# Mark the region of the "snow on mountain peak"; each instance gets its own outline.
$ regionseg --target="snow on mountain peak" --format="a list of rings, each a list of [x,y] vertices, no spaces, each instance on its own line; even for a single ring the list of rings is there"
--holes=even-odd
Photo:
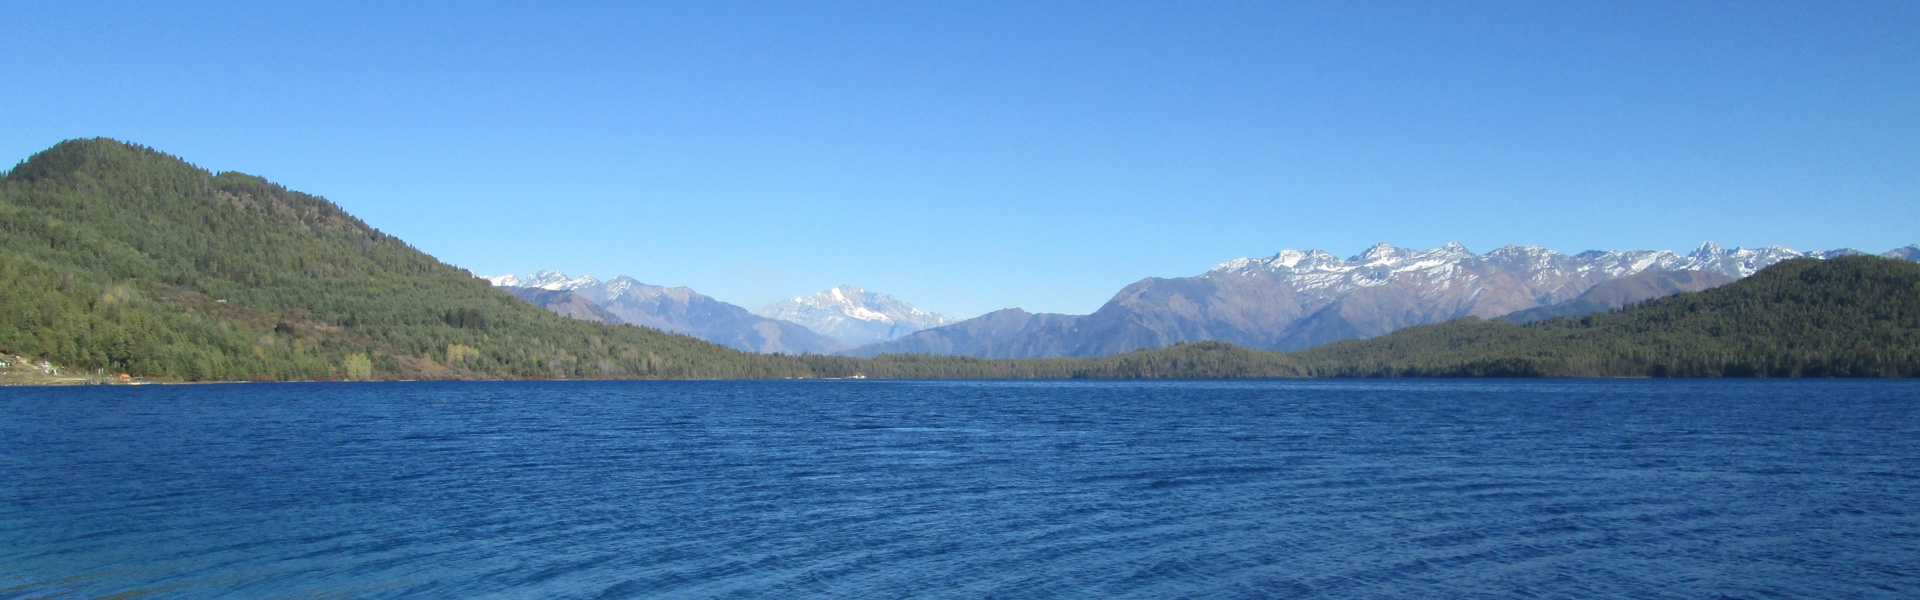
[[[1586,251],[1572,257],[1540,246],[1509,245],[1476,255],[1456,241],[1440,247],[1426,250],[1413,250],[1380,243],[1345,261],[1319,250],[1304,251],[1285,249],[1268,258],[1240,258],[1224,262],[1208,272],[1205,276],[1278,276],[1290,281],[1300,290],[1323,289],[1332,293],[1355,288],[1384,285],[1402,277],[1414,277],[1442,288],[1450,286],[1449,278],[1470,277],[1466,272],[1491,263],[1522,270],[1534,278],[1552,278],[1564,275],[1610,278],[1650,271],[1702,270],[1742,278],[1780,261],[1804,257],[1823,258],[1844,255],[1847,249],[1824,252],[1801,252],[1780,246],[1726,249],[1710,241],[1684,256],[1666,250]]]
[[[1296,250],[1288,249],[1282,251],[1269,260],[1270,264],[1282,265],[1291,268],[1310,257],[1308,253]],[[1249,260],[1247,259],[1238,259],[1241,260]]]
[[[604,284],[602,288],[604,296],[611,298],[620,296],[628,291],[637,287],[651,287],[632,278],[624,275],[618,276]]]
[[[808,296],[797,297],[769,305],[760,312],[762,316],[795,322],[819,333],[838,338],[850,346],[888,340],[920,330],[954,323],[960,320],[920,309],[889,295],[870,292],[858,286],[842,285]]]
[[[570,290],[594,286],[601,282],[589,275],[578,278],[568,278],[564,273],[548,270],[542,270],[524,278],[511,274],[492,276],[480,276],[496,287],[527,287],[554,290]]]
[[[1698,248],[1687,256],[1697,258],[1704,257],[1715,256],[1724,254],[1724,250],[1716,243],[1711,241],[1705,241]]]
[[[1360,255],[1350,258],[1349,262],[1363,262],[1369,264],[1387,264],[1407,254],[1407,250],[1397,248],[1383,242],[1376,244]]]

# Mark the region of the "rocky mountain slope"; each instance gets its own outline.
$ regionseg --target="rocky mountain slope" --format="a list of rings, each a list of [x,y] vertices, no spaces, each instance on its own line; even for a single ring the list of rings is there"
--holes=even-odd
[[[1570,256],[1534,246],[1507,246],[1479,255],[1455,243],[1427,250],[1413,250],[1381,244],[1345,260],[1319,250],[1285,250],[1270,257],[1234,259],[1196,277],[1146,279],[1126,287],[1093,315],[1057,317],[1008,327],[1006,314],[996,323],[962,323],[923,331],[883,344],[848,351],[859,357],[888,352],[945,352],[995,358],[1075,357],[1099,356],[1188,342],[1215,340],[1266,350],[1300,350],[1338,340],[1379,336],[1401,328],[1469,316],[1490,318],[1574,300],[1604,281],[1649,272],[1698,271],[1738,279],[1782,260],[1862,254],[1852,249],[1804,253],[1781,247],[1726,249],[1708,242],[1686,256],[1669,251],[1590,251]],[[1910,248],[1888,252],[1888,257],[1915,251]]]
[[[612,325],[622,324],[627,322],[572,290],[557,290],[534,287],[521,287],[501,286],[500,289],[530,303],[569,318]]]
[[[1559,317],[1575,318],[1595,313],[1619,309],[1630,304],[1680,293],[1700,291],[1727,284],[1737,280],[1729,276],[1713,272],[1684,270],[1680,271],[1652,271],[1616,278],[1599,283],[1574,299],[1557,304],[1514,312],[1498,318],[1505,321],[1523,323]]]
[[[759,312],[761,316],[797,323],[819,333],[829,336],[850,347],[890,340],[925,329],[957,323],[959,319],[926,311],[888,295],[871,292],[857,286],[843,285],[808,296],[798,297],[768,305]]]

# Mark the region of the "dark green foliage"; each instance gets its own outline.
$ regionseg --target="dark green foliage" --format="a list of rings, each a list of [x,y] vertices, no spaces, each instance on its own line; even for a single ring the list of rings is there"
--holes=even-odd
[[[477,309],[469,308],[461,308],[447,312],[443,319],[448,324],[455,327],[473,329],[487,329],[487,320],[483,312]]]
[[[1718,288],[1657,299],[1616,311],[1574,319],[1558,318],[1525,325],[1470,319],[1410,328],[1379,338],[1331,344],[1299,354],[1314,376],[1640,376],[1667,377],[1920,377],[1920,263],[1866,256],[1827,259],[1800,259],[1778,263],[1744,280]]]

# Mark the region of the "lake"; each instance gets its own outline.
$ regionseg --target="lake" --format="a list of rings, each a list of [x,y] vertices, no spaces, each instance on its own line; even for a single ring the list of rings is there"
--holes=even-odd
[[[0,597],[566,597],[1341,598],[1361,597],[1908,598],[1920,596],[1920,381],[1339,381],[1222,382],[582,382],[286,384],[0,389]]]

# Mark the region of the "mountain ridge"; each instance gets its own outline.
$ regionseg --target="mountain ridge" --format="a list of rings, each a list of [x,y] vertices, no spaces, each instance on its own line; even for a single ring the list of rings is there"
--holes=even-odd
[[[1853,248],[1803,253],[1779,246],[1726,249],[1709,241],[1685,256],[1667,250],[1591,251],[1568,255],[1535,246],[1509,245],[1478,255],[1457,242],[1424,251],[1379,244],[1345,260],[1321,250],[1283,250],[1270,257],[1233,259],[1197,276],[1173,278],[1149,277],[1124,288],[1098,310],[1088,315],[1063,315],[1042,326],[943,326],[846,352],[849,356],[870,356],[892,352],[933,351],[989,358],[1025,358],[1102,356],[1186,342],[1221,341],[1263,350],[1295,351],[1345,339],[1375,337],[1406,327],[1468,316],[1491,318],[1570,301],[1604,281],[1649,272],[1699,271],[1737,279],[1784,260],[1803,257],[1824,258],[1865,254]],[[1882,256],[1920,256],[1920,246],[1907,246]]]
[[[1559,317],[1576,318],[1595,313],[1619,309],[1638,302],[1685,292],[1702,291],[1737,281],[1737,279],[1717,273],[1702,271],[1682,270],[1678,271],[1648,271],[1607,280],[1593,286],[1576,298],[1561,303],[1514,312],[1498,317],[1499,320],[1524,323]]]

